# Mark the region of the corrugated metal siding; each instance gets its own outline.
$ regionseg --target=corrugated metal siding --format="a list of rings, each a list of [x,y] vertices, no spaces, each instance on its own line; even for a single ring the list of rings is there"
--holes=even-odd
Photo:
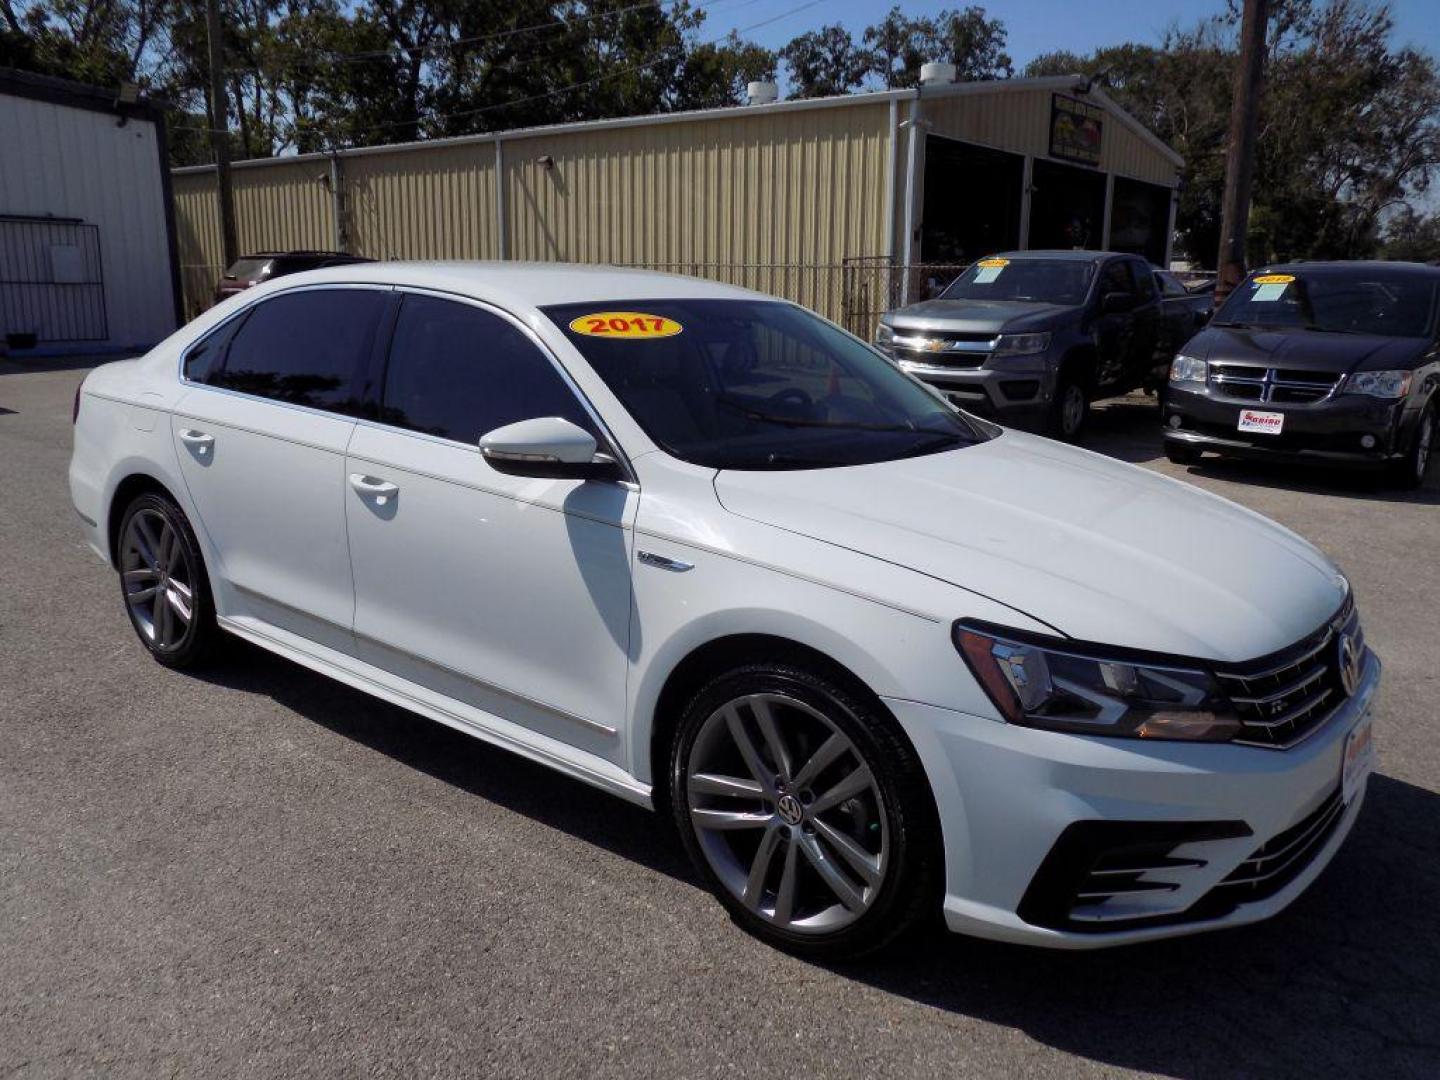
[[[744,113],[693,122],[523,137],[504,141],[510,255],[515,258],[647,265],[723,279],[830,308],[840,277],[838,267],[847,256],[883,254],[885,177],[888,161],[888,102],[877,101],[824,110]]]
[[[934,134],[1039,157],[1048,157],[1052,90],[1028,90],[936,97],[923,101],[924,118],[933,125],[929,130]],[[1115,115],[1105,118],[1099,169],[1173,187],[1176,181],[1176,167]]]
[[[491,259],[499,256],[495,209],[494,146],[486,143],[421,148],[393,153],[351,156],[342,159],[352,251],[375,258],[432,259]]]
[[[4,133],[0,164],[0,213],[77,217],[98,226],[108,328],[107,345],[147,345],[159,341],[174,329],[175,320],[161,167],[154,123],[134,118],[119,128],[113,115],[20,97],[0,96],[0,132]]]

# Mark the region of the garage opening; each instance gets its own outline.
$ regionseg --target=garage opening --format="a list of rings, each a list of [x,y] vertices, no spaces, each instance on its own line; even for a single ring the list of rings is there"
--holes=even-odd
[[[1168,188],[1118,176],[1115,180],[1111,220],[1110,249],[1142,255],[1153,264],[1164,265],[1172,192]]]
[[[1020,216],[1024,163],[1023,156],[934,135],[927,135],[924,180],[924,201],[921,226],[921,259],[922,263],[963,264],[995,252],[1020,248]]]
[[[1033,249],[1099,249],[1102,245],[1106,187],[1105,174],[1088,169],[1036,158],[1033,164],[1029,247]]]

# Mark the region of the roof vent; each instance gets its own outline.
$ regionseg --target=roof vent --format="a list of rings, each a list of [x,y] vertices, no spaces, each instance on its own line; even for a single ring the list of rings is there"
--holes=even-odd
[[[932,62],[922,65],[920,72],[920,84],[927,86],[954,83],[957,77],[957,68],[955,64],[942,62]]]
[[[770,81],[752,81],[747,84],[747,100],[749,105],[758,105],[774,103],[778,98],[779,91],[777,83]]]

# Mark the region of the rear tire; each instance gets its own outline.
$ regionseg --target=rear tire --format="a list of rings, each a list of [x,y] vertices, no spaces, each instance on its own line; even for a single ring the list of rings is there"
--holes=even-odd
[[[178,506],[165,495],[155,492],[138,495],[126,508],[117,535],[116,557],[122,600],[136,634],[153,658],[164,666],[180,669],[197,664],[212,652],[220,635],[215,619],[213,599],[199,546],[188,520]]]
[[[669,768],[670,807],[678,830],[697,871],[740,926],[771,945],[811,959],[849,959],[883,947],[940,906],[941,855],[939,828],[927,780],[914,751],[891,716],[835,680],[798,666],[753,662],[715,677],[690,700],[677,727]]]

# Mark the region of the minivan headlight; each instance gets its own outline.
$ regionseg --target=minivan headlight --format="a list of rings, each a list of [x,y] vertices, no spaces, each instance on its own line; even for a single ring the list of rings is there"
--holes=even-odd
[[[1240,732],[1243,726],[1211,675],[1200,668],[1126,658],[1120,653],[1056,641],[1053,646],[986,624],[959,622],[954,627],[954,642],[976,679],[1009,723],[1056,731],[1122,737],[1197,741],[1226,741]]]
[[[1048,331],[1041,333],[1003,334],[998,337],[992,356],[1008,356],[1031,355],[1045,352],[1050,347],[1051,335]]]
[[[1379,371],[1356,372],[1348,377],[1344,386],[1344,393],[1365,395],[1380,398],[1399,398],[1408,394],[1413,372],[1403,370],[1383,370]]]
[[[1204,384],[1207,378],[1207,362],[1203,360],[1183,354],[1177,354],[1172,361],[1169,378],[1171,382],[1181,383],[1188,382]]]

